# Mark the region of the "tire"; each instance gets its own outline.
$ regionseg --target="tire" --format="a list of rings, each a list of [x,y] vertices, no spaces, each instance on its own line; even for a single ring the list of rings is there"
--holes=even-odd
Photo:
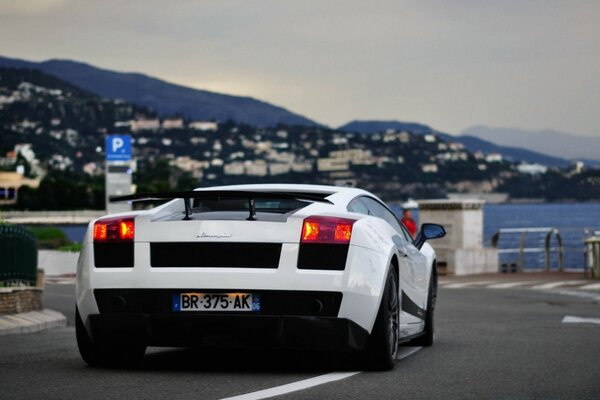
[[[436,266],[434,264],[429,286],[428,294],[427,307],[425,319],[425,325],[423,334],[407,343],[410,346],[422,346],[427,347],[432,345],[434,340],[434,315],[437,297],[437,274],[435,271]]]
[[[140,363],[144,355],[146,349],[146,345],[130,345],[124,346],[110,345],[100,345],[92,342],[81,318],[77,308],[76,309],[76,338],[79,351],[82,358],[88,365],[96,367],[132,367]]]
[[[385,289],[373,330],[369,338],[366,351],[367,362],[370,369],[380,371],[389,370],[394,367],[398,350],[400,315],[400,306],[397,273],[395,267],[391,266],[386,280]]]

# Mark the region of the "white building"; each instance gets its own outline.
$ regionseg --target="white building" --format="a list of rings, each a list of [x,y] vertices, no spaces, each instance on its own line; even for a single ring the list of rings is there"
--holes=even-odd
[[[248,175],[255,176],[266,176],[268,172],[268,164],[263,160],[256,160],[252,161],[247,161],[245,162],[246,172]]]
[[[160,121],[157,119],[141,119],[139,120],[135,120],[131,121],[131,130],[134,132],[142,131],[146,130],[151,131],[155,131],[159,129],[160,127]]]
[[[187,126],[191,129],[202,131],[217,131],[218,129],[218,124],[217,122],[207,121],[193,121]]]
[[[433,163],[429,163],[431,164],[426,164],[422,165],[422,171],[425,173],[437,173],[438,171],[438,165]]]
[[[347,171],[349,168],[349,164],[348,160],[339,158],[319,158],[317,161],[317,168],[319,172],[342,171]]]
[[[356,149],[348,149],[344,150],[340,150],[334,151],[329,152],[329,157],[335,159],[356,165],[371,165],[375,164],[375,160],[370,150]]]
[[[489,153],[485,158],[486,162],[490,163],[495,162],[501,162],[503,161],[503,157],[501,154],[497,153]]]
[[[429,143],[435,143],[437,140],[436,136],[433,134],[426,134],[424,137],[425,141]]]
[[[184,127],[184,122],[182,118],[171,118],[163,120],[162,124],[162,128],[166,130],[173,129],[183,129]]]
[[[277,175],[289,173],[291,169],[291,165],[286,163],[272,163],[270,164],[269,165],[269,171],[270,175]]]
[[[224,174],[227,175],[241,175],[245,174],[245,167],[244,162],[230,162],[232,163],[225,164],[224,167]]]
[[[309,161],[303,161],[301,162],[294,162],[291,164],[291,168],[293,172],[302,173],[307,172],[311,172],[313,168],[313,163]]]
[[[537,163],[527,164],[529,163],[522,163],[517,166],[517,170],[522,173],[524,173],[532,175],[543,174],[547,172],[548,168],[548,167],[545,166]]]

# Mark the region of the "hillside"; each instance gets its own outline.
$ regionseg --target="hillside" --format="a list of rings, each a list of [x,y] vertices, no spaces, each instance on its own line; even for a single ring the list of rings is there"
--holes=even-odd
[[[262,128],[230,122],[205,126],[177,117],[157,118],[152,110],[126,102],[102,98],[49,75],[33,70],[0,68],[0,149],[3,168],[13,169],[25,159],[30,172],[39,176],[54,171],[69,171],[98,177],[104,173],[103,137],[108,133],[129,133],[133,134],[136,181],[140,189],[165,189],[186,177],[181,185],[187,187],[221,184],[277,181],[282,182],[340,184],[351,183],[371,190],[387,198],[442,196],[446,191],[467,190],[493,190],[495,176],[503,171],[510,175],[511,164],[500,162],[489,162],[468,152],[460,146],[450,146],[441,139],[407,132],[389,132],[382,135],[360,135],[323,128],[292,125],[273,128]],[[21,160],[7,154],[16,149]]]
[[[383,132],[390,129],[399,130],[405,130],[420,134],[434,133],[447,141],[462,143],[470,152],[499,153],[506,159],[519,162],[538,163],[552,167],[564,167],[569,165],[569,161],[559,157],[550,156],[536,151],[518,148],[518,146],[509,146],[499,145],[483,139],[469,135],[463,135],[457,136],[444,133],[437,131],[426,125],[415,123],[410,123],[392,120],[384,121],[353,121],[340,127],[339,129],[365,134]]]
[[[382,133],[360,134],[315,126],[281,125],[275,128],[262,128],[230,121],[223,123],[201,123],[176,116],[158,117],[153,110],[119,100],[105,99],[52,76],[33,70],[0,68],[0,169],[13,171],[23,165],[25,175],[43,177],[39,189],[19,189],[17,208],[25,209],[94,208],[103,207],[104,137],[111,133],[131,133],[134,141],[132,168],[138,191],[157,191],[242,183],[274,182],[354,185],[371,191],[388,200],[443,197],[449,192],[471,193],[508,192],[513,198],[530,197],[586,200],[600,196],[598,170],[554,170],[529,172],[508,161],[469,151],[452,137],[432,131],[428,134],[391,130]]]
[[[432,128],[426,125],[418,123],[397,121],[398,120],[355,120],[338,127],[339,130],[364,134],[379,132],[385,132],[386,130],[407,131],[419,134],[422,133],[428,133],[432,132]]]
[[[600,137],[584,136],[571,134],[548,129],[535,131],[525,130],[513,128],[503,128],[499,127],[495,128],[482,125],[477,125],[464,130],[462,134],[476,137],[483,140],[491,142],[500,146],[509,146],[538,151],[552,156],[570,159],[579,159],[600,160]]]
[[[316,122],[275,105],[249,97],[234,96],[181,86],[142,74],[119,72],[98,68],[88,64],[66,60],[50,60],[42,62],[33,62],[0,56],[0,67],[35,69],[54,76],[104,98],[111,99],[120,99],[154,109],[162,116],[180,114],[189,119],[226,121],[231,120],[256,126],[266,127],[281,124],[315,126]]]

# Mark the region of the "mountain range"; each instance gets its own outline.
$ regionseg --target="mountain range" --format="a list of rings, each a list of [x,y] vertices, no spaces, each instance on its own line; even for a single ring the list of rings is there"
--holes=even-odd
[[[235,96],[186,87],[138,73],[126,73],[99,68],[85,63],[68,60],[53,60],[35,62],[0,56],[0,67],[33,69],[49,74],[104,98],[124,100],[156,111],[161,116],[181,115],[189,119],[226,121],[230,120],[259,127],[267,127],[279,125],[324,126],[315,121],[272,104],[249,97]],[[419,134],[435,133],[445,140],[460,142],[470,151],[496,152],[511,160],[533,162],[555,167],[566,167],[572,159],[582,159],[599,160],[600,139],[571,135],[553,131],[526,132],[515,129],[475,126],[456,136],[437,131],[424,124],[391,120],[373,121],[363,121],[355,120],[337,129],[365,134],[384,131],[389,129],[404,130]],[[597,160],[588,162],[597,165]]]
[[[584,136],[571,134],[548,129],[533,131],[514,128],[506,128],[490,127],[483,125],[477,125],[466,129],[461,133],[464,135],[474,136],[480,139],[494,143],[501,146],[510,146],[523,148],[533,150],[553,156],[569,159],[581,159],[600,160],[600,137]]]
[[[469,150],[473,152],[480,151],[486,153],[499,153],[505,158],[515,161],[523,161],[531,163],[537,163],[554,167],[564,167],[569,165],[569,161],[563,158],[551,156],[538,152],[516,147],[498,145],[490,141],[487,141],[471,135],[460,135],[458,136],[438,131],[426,125],[415,123],[408,123],[392,120],[385,121],[371,120],[356,120],[337,128],[346,131],[367,134],[382,132],[389,129],[410,131],[419,134],[423,134],[434,133],[441,138],[450,142],[457,142],[461,143]]]
[[[80,88],[109,99],[120,99],[153,109],[163,116],[183,115],[190,119],[227,121],[231,120],[256,126],[274,126],[279,124],[316,126],[316,122],[275,105],[249,97],[236,96],[195,89],[171,83],[139,73],[127,73],[98,68],[88,64],[67,60],[51,60],[40,62],[34,62],[0,56],[0,67],[34,69],[55,76]]]

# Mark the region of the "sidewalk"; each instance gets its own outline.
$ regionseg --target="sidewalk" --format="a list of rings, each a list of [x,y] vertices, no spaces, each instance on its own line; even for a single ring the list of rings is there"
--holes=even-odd
[[[58,327],[63,327],[67,326],[67,320],[64,315],[56,311],[49,309],[44,309],[39,311],[32,311],[23,313],[11,314],[4,314],[0,315],[0,336],[3,335],[25,333],[30,333]]]

